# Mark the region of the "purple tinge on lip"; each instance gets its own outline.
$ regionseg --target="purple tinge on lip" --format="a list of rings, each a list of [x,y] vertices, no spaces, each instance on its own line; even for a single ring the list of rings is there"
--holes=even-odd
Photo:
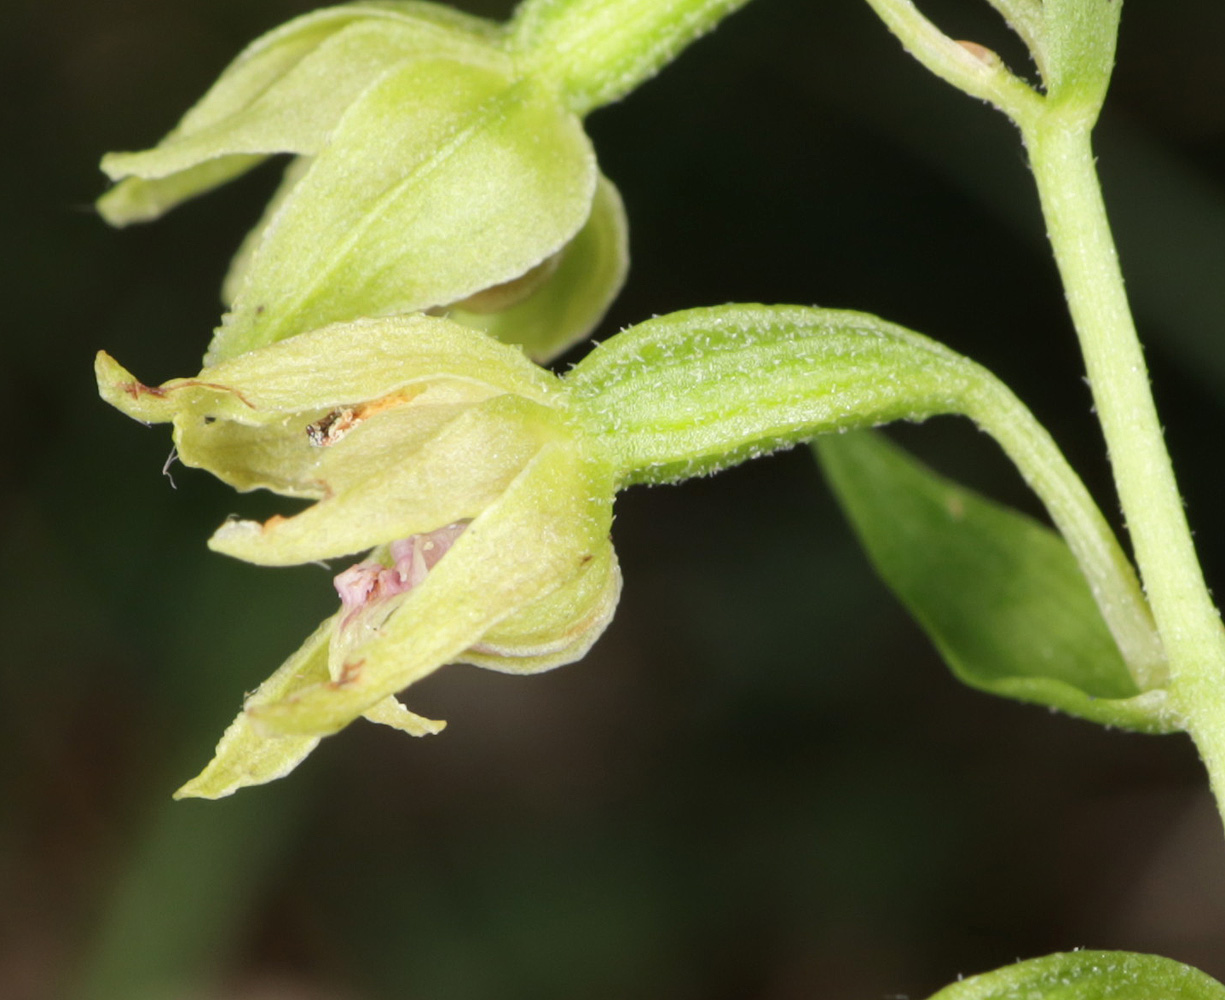
[[[376,561],[365,561],[346,569],[334,578],[334,585],[341,600],[344,612],[342,627],[346,625],[364,608],[410,590],[424,581],[428,573],[447,552],[467,526],[469,521],[459,521],[427,533],[417,534],[392,542],[389,548],[393,565],[386,566]]]

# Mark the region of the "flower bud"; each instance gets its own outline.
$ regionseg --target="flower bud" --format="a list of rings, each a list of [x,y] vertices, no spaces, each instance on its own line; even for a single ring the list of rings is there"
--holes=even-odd
[[[155,218],[171,207],[236,177],[272,153],[295,154],[280,189],[235,258],[223,290],[228,308],[205,359],[210,365],[331,322],[448,307],[519,279],[556,257],[555,272],[490,317],[458,305],[454,316],[547,360],[591,330],[621,286],[627,261],[624,212],[613,185],[598,175],[593,152],[580,122],[553,87],[517,70],[500,25],[424,2],[360,3],[318,11],[290,22],[253,43],[158,146],[145,152],[108,154],[102,167],[118,184],[99,201],[99,211],[116,226]]]

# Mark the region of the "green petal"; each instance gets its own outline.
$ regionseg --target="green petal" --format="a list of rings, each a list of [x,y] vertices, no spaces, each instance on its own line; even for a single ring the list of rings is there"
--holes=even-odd
[[[414,736],[435,735],[447,727],[445,721],[427,719],[408,710],[393,696],[388,696],[365,712],[363,716],[368,720],[400,730]]]
[[[409,57],[427,55],[506,66],[506,59],[477,19],[439,17],[426,4],[385,8],[357,5],[325,10],[293,21],[258,40],[236,59],[207,94],[156,148],[138,153],[113,153],[103,158],[102,169],[113,179],[127,178],[99,201],[99,211],[115,225],[154,218],[183,200],[223,183],[254,165],[263,155],[281,152],[316,153],[349,105],[388,68]]]
[[[558,251],[579,230],[589,215],[596,175],[593,154],[578,119],[559,106],[556,96],[527,80],[516,84],[497,72],[448,60],[412,60],[385,75],[352,105],[302,179],[293,188],[250,259],[232,309],[216,334],[208,358],[221,360],[337,320],[433,308],[517,277]]]
[[[297,651],[249,697],[243,710],[226,730],[217,746],[212,760],[199,775],[182,786],[175,794],[175,798],[199,797],[213,799],[227,796],[244,786],[266,783],[288,774],[312,751],[319,741],[318,737],[282,734],[270,731],[247,713],[246,709],[260,704],[275,703],[301,690],[308,690],[328,680],[328,656],[329,640],[340,618],[339,613],[324,621]]]
[[[331,448],[350,453],[347,488],[321,500],[295,516],[261,523],[237,520],[226,522],[208,541],[212,550],[262,565],[291,565],[340,557],[461,520],[474,518],[496,501],[541,445],[520,414],[511,411],[512,397],[500,397],[489,404],[467,409],[414,451],[407,451],[389,462],[382,451],[366,454],[356,431]]]
[[[1030,518],[938,476],[878,435],[862,431],[818,439],[816,449],[829,481],[879,573],[928,634],[955,675],[965,683],[981,690],[1055,708],[1095,722],[1148,732],[1177,731],[1163,690],[1141,691],[1127,667],[1069,547],[1060,535]]]
[[[320,684],[273,704],[256,707],[255,714],[275,730],[309,736],[335,732],[379,701],[459,657],[499,622],[570,581],[587,563],[594,548],[607,537],[607,522],[591,514],[587,484],[577,456],[568,442],[547,443],[496,504],[473,521],[420,586],[414,589],[375,636],[351,650],[340,681]]]
[[[247,699],[243,709],[221,737],[211,761],[199,775],[182,786],[174,795],[178,799],[195,797],[215,799],[231,795],[240,788],[269,782],[288,775],[317,745],[321,737],[279,734],[271,731],[246,711],[250,708],[270,703],[329,681],[328,664],[329,641],[341,618],[338,613],[324,621],[297,651]],[[437,734],[447,723],[428,719],[410,712],[390,695],[371,707],[364,715],[371,721],[396,728],[415,736]]]
[[[123,180],[98,199],[96,206],[103,218],[113,226],[121,227],[132,223],[150,221],[157,218],[180,203],[221,185],[243,174],[261,162],[265,156],[236,154],[216,157],[164,178],[149,180],[130,178]]]
[[[519,351],[442,318],[415,316],[361,321],[312,332],[205,370],[197,378],[173,380],[159,387],[145,386],[103,352],[97,359],[98,384],[105,400],[144,422],[174,421],[176,446],[183,464],[206,469],[241,491],[265,488],[290,496],[339,499],[338,508],[347,505],[360,484],[396,467],[407,472],[404,460],[470,408],[498,396],[522,400],[529,410],[539,401],[561,407],[565,397],[556,377],[529,362]],[[453,487],[495,474],[485,456],[459,443],[453,450],[453,462],[471,461],[448,480]],[[340,415],[348,432],[321,446],[311,431]],[[495,450],[496,462],[527,461],[525,449],[507,444]],[[519,432],[489,428],[483,439],[516,438]],[[455,497],[455,492],[421,486],[424,491]],[[360,541],[347,552],[367,548],[375,542]]]
[[[614,185],[601,175],[587,223],[561,253],[556,268],[542,284],[523,300],[498,311],[474,311],[463,302],[446,311],[451,319],[487,333],[504,342],[522,345],[532,359],[544,364],[591,333],[623,286],[629,264],[627,223],[623,203]]]
[[[176,419],[175,439],[178,459],[186,466],[206,469],[241,492],[264,488],[286,496],[321,499],[349,492],[376,469],[407,460],[431,438],[468,409],[472,402],[446,402],[455,395],[453,384],[435,382],[422,390],[409,401],[364,420],[335,445],[320,447],[312,443],[310,427],[317,427],[338,411],[317,411],[285,418],[279,423],[254,426],[227,420],[210,422],[193,415]]]
[[[462,662],[505,673],[530,674],[542,672],[577,661],[583,657],[611,622],[620,596],[622,579],[612,547],[608,545],[575,580],[525,608],[488,631],[479,644],[462,654]]]
[[[167,422],[186,412],[257,425],[281,422],[286,414],[307,413],[380,398],[419,381],[450,380],[472,386],[477,398],[486,398],[492,391],[512,393],[537,402],[559,405],[563,394],[557,378],[527,360],[521,352],[439,317],[404,316],[379,319],[363,319],[323,328],[207,368],[194,378],[171,380],[156,388],[142,384],[103,351],[97,356],[96,371],[101,397],[132,417],[147,422]]]
[[[236,297],[265,231],[279,212],[292,190],[310,168],[312,157],[298,155],[291,160],[285,170],[280,184],[265,208],[259,221],[246,235],[232,259],[222,284],[221,301],[228,310]]]

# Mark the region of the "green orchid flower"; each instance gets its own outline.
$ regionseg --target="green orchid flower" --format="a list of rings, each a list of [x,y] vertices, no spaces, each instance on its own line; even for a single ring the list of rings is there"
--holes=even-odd
[[[290,21],[249,45],[159,145],[143,152],[108,154],[101,167],[117,183],[98,203],[99,212],[115,226],[149,220],[240,175],[274,153],[293,154],[282,185],[235,257],[222,289],[227,311],[205,358],[210,365],[332,322],[432,310],[525,348],[535,360],[548,360],[590,332],[623,284],[628,260],[624,209],[613,185],[599,174],[591,145],[559,85],[516,53],[513,35],[505,26],[430,3],[395,0],[327,8]]]
[[[463,662],[514,673],[540,672],[579,659],[610,623],[621,579],[609,535],[614,494],[637,483],[674,483],[831,433],[944,414],[967,415],[995,437],[1033,485],[1065,539],[1027,522],[1011,534],[1044,555],[1029,572],[1029,590],[1077,611],[1041,664],[959,633],[935,633],[956,668],[981,686],[1112,724],[1165,732],[1180,722],[1168,706],[1162,649],[1130,563],[1093,501],[1034,417],[989,372],[933,341],[863,313],[814,308],[730,304],[657,317],[608,338],[563,376],[538,367],[518,349],[443,317],[417,315],[356,320],[301,334],[154,387],[141,383],[103,352],[96,365],[104,399],[139,421],[172,423],[177,453],[186,465],[204,468],[242,492],[262,488],[313,502],[294,516],[225,522],[210,539],[215,551],[267,566],[349,559],[335,579],[338,609],[248,700],[206,769],[178,794],[216,797],[288,774],[320,741],[361,716],[422,736],[442,726],[404,708],[394,696],[446,663]],[[1015,563],[1003,560],[1003,585],[1009,586]]]
[[[151,387],[140,383],[105,353],[98,355],[97,376],[103,398],[139,421],[171,423],[180,461],[207,470],[242,491],[260,488],[316,501],[295,516],[224,523],[209,541],[214,550],[262,565],[285,565],[365,555],[335,578],[341,607],[248,700],[203,773],[178,791],[180,796],[216,797],[287,774],[326,736],[361,716],[422,736],[443,725],[408,712],[393,695],[447,663],[460,661],[515,674],[543,671],[581,658],[612,618],[621,583],[609,535],[614,482],[608,463],[586,453],[568,414],[569,393],[559,378],[532,363],[518,350],[446,319],[419,315],[333,324],[205,368],[198,376]]]

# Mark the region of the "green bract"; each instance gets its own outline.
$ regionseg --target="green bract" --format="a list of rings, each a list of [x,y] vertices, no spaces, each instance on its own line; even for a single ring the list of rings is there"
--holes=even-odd
[[[99,201],[100,212],[117,226],[152,218],[241,174],[272,153],[295,154],[281,188],[236,257],[223,289],[229,308],[205,358],[210,365],[331,322],[414,311],[454,309],[454,316],[547,359],[586,334],[598,321],[623,281],[627,258],[624,213],[614,187],[598,174],[593,151],[577,117],[552,85],[518,71],[501,26],[432,4],[404,1],[331,7],[296,19],[257,40],[226,69],[213,87],[158,146],[145,152],[108,154],[102,167],[118,184]]]
[[[581,449],[567,414],[567,394],[559,379],[528,361],[519,351],[445,319],[420,316],[337,324],[260,349],[154,388],[141,384],[104,353],[98,356],[98,380],[104,398],[138,420],[171,423],[182,462],[206,469],[242,491],[261,487],[317,502],[293,517],[227,522],[211,538],[211,548],[252,562],[278,566],[373,552],[335,581],[344,605],[249,699],[206,770],[179,794],[215,797],[286,774],[325,736],[361,715],[420,735],[440,727],[405,710],[391,695],[446,663],[458,660],[508,672],[531,673],[580,658],[612,617],[621,579],[609,538],[613,489],[609,470]]]
[[[1039,71],[1044,89],[1040,92],[1012,73],[998,54],[974,42],[959,41],[945,34],[916,8],[914,0],[866,0],[912,54],[937,75],[967,93],[995,104],[1021,126],[1032,154],[1034,128],[1043,123],[1057,122],[1057,127],[1090,128],[1102,107],[1114,61],[1121,0],[988,0],[1023,41]]]
[[[1144,732],[1166,732],[1179,730],[1181,721],[1168,700],[1168,676],[1150,667],[1128,666],[1097,607],[1089,587],[1066,541],[1045,525],[939,476],[873,431],[819,438],[815,448],[830,485],[878,572],[933,641],[954,674],[966,684],[996,694],[1054,707],[1085,719]]]

